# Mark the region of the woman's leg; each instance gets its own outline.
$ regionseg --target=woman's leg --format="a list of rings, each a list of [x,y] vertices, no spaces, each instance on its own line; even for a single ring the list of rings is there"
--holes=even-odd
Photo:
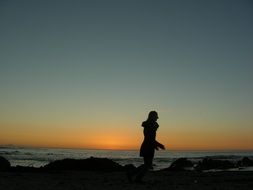
[[[153,157],[144,157],[144,164],[142,165],[138,168],[138,172],[136,176],[135,181],[142,181],[142,179],[148,170],[152,167]]]
[[[144,165],[146,165],[148,169],[152,168],[153,161],[153,157],[144,157]]]

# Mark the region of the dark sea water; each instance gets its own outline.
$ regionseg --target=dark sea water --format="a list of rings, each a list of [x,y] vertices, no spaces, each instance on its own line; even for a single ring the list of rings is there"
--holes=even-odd
[[[141,157],[139,157],[139,151],[113,150],[98,150],[76,149],[63,149],[41,148],[30,148],[0,147],[0,156],[2,156],[9,160],[12,166],[27,166],[40,167],[45,165],[53,161],[62,159],[66,158],[83,159],[91,157],[109,158],[118,163],[122,165],[129,164],[133,164],[137,166],[141,165],[143,161]],[[253,151],[244,152],[232,151],[217,152],[211,151],[156,151],[154,162],[154,169],[157,170],[165,168],[170,166],[172,162],[178,158],[183,157],[187,158],[191,160],[196,163],[203,158],[208,157],[215,159],[229,160],[233,162],[236,162],[246,156],[253,160]],[[243,170],[253,170],[253,168],[240,168]]]

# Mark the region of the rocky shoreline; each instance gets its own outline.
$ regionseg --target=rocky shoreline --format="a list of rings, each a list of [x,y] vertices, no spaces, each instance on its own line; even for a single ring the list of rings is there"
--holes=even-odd
[[[129,166],[122,166],[106,158],[91,158],[79,160],[69,159],[54,161],[43,167],[38,168],[32,167],[23,167],[19,166],[11,167],[9,161],[0,156],[0,189],[17,190],[29,189],[44,190],[93,190],[97,189],[110,190],[124,190],[137,189],[142,190],[146,189],[163,190],[194,190],[198,189],[205,190],[217,190],[221,189],[228,190],[251,190],[253,187],[253,171],[232,171],[210,172],[206,171],[206,169],[215,168],[222,168],[225,170],[234,167],[238,167],[249,166],[253,162],[246,157],[236,163],[225,162],[224,160],[214,160],[206,158],[194,165],[192,162],[185,158],[181,158],[172,163],[170,167],[159,171],[149,171],[145,177],[145,183],[141,184],[129,183],[126,176],[126,170]],[[190,170],[189,168],[194,168]]]
[[[123,166],[107,158],[98,158],[92,157],[85,159],[69,159],[57,160],[50,163],[42,167],[38,168],[34,167],[16,166],[11,166],[10,162],[5,158],[0,156],[0,171],[47,171],[57,170],[64,171],[62,170],[85,171],[108,171],[106,172],[113,171],[124,171],[130,167],[134,168],[136,166],[130,165]],[[245,167],[253,167],[253,161],[247,157],[245,157],[235,163],[227,160],[223,160],[213,159],[207,157],[195,164],[191,161],[186,158],[180,158],[175,161],[168,167],[161,170],[166,171],[185,171],[189,170],[194,171],[203,171],[216,169],[223,170],[233,169],[237,168],[239,169]]]

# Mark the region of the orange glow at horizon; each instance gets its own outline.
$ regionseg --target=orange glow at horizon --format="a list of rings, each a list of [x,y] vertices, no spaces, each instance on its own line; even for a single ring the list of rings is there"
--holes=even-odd
[[[112,124],[107,127],[101,128],[92,126],[89,130],[81,128],[73,130],[68,128],[61,127],[60,129],[56,127],[40,128],[40,127],[35,128],[31,126],[4,125],[0,125],[1,129],[0,140],[0,145],[6,145],[10,144],[20,146],[44,147],[73,148],[100,149],[115,149],[128,150],[133,149],[138,150],[143,139],[142,128],[130,129],[125,126],[120,128],[114,127]],[[226,133],[216,132],[206,134],[202,131],[198,132],[194,131],[190,132],[170,129],[169,133],[165,128],[158,129],[157,140],[165,145],[168,151],[173,150],[253,150],[253,140],[250,131],[239,132],[235,133]]]

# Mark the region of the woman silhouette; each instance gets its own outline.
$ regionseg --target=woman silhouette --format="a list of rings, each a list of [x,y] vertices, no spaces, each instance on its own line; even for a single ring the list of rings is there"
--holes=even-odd
[[[153,161],[155,150],[156,149],[157,150],[160,148],[164,150],[165,149],[164,145],[163,145],[157,141],[156,140],[156,132],[159,126],[157,122],[156,122],[158,118],[158,115],[156,111],[151,111],[148,116],[147,120],[142,123],[142,127],[144,127],[143,134],[144,132],[144,140],[142,143],[140,150],[140,156],[143,157],[144,163],[144,164],[137,168],[134,172],[128,173],[128,178],[130,182],[131,182],[134,175],[136,175],[135,179],[134,181],[138,183],[143,183],[142,179],[148,170],[148,169],[152,168]]]

